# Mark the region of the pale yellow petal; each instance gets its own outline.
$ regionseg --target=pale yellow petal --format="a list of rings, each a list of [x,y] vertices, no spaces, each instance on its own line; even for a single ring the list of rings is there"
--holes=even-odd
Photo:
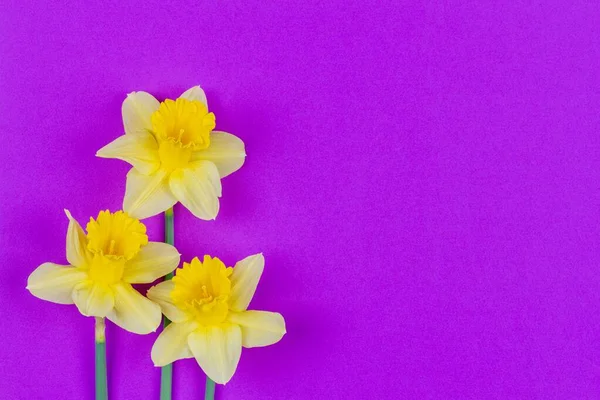
[[[128,284],[121,283],[113,286],[115,293],[115,306],[112,312],[107,315],[107,318],[124,329],[130,332],[140,334],[147,334],[156,330],[160,324],[162,315],[159,306],[139,293]]]
[[[131,169],[127,176],[126,191],[123,203],[124,210],[134,217],[140,219],[147,218],[158,214],[173,206],[178,201],[172,194],[169,188],[167,174],[165,170],[160,169],[151,175],[147,176],[142,174],[135,169]]]
[[[111,288],[107,285],[86,280],[75,286],[72,295],[73,301],[84,316],[105,317],[113,308],[115,304],[115,297]]]
[[[172,301],[171,296],[174,286],[174,282],[171,280],[167,280],[156,285],[150,288],[147,293],[148,298],[158,304],[161,308],[163,314],[170,320],[176,322],[182,322],[188,319],[188,315],[183,311],[177,308]]]
[[[87,239],[85,233],[77,221],[72,216],[69,211],[65,209],[65,212],[69,220],[66,242],[66,257],[70,264],[77,267],[84,267],[88,266],[92,258],[92,255],[87,248]]]
[[[267,346],[278,342],[286,332],[285,323],[282,315],[278,313],[262,311],[244,311],[239,313],[233,312],[229,314],[228,319],[230,322],[240,325],[242,332],[242,345],[247,348]]]
[[[125,264],[123,276],[123,281],[130,283],[150,283],[161,277],[173,271],[179,265],[180,255],[176,248],[170,244],[158,242],[150,242],[142,247],[137,255]]]
[[[240,358],[242,343],[241,344],[242,337],[240,327],[234,324],[223,324],[219,326],[212,326],[204,328],[200,328],[193,332],[188,337],[188,343],[192,353],[200,366],[207,376],[217,383],[224,384],[228,382],[234,374]]]
[[[212,162],[206,161],[199,161],[190,164],[190,168],[180,169],[173,172],[169,180],[169,184],[171,191],[177,200],[180,202],[198,218],[205,220],[215,219],[219,210],[219,198],[221,195],[221,184],[217,168]]]
[[[99,150],[95,155],[102,158],[113,158],[122,160],[129,163],[142,174],[148,175],[156,171],[160,166],[160,161],[158,151],[158,145],[153,135],[149,133],[141,133],[138,135],[124,135],[116,139]]]
[[[199,86],[195,86],[185,91],[180,97],[191,101],[199,101],[206,105],[208,108],[207,102],[207,98],[203,89]]]
[[[122,105],[122,114],[124,126],[126,134],[144,134],[152,131],[151,116],[159,107],[160,103],[150,94],[146,92],[141,91],[128,94]]]
[[[188,337],[192,331],[196,329],[198,325],[194,322],[186,322],[182,323],[170,323],[161,333],[154,344],[151,351],[151,357],[155,366],[160,367],[181,359],[191,358],[193,357],[188,344]]]
[[[28,278],[27,287],[31,294],[41,299],[61,304],[73,304],[72,292],[75,286],[87,278],[87,273],[71,266],[66,266],[50,263],[44,263],[34,270]]]
[[[234,266],[231,278],[232,285],[231,289],[230,308],[235,311],[242,311],[246,310],[254,294],[260,278],[264,269],[264,256],[260,253],[248,257],[240,261]]]
[[[234,135],[225,132],[217,131],[213,131],[210,136],[210,146],[206,149],[196,151],[192,153],[191,161],[207,160],[213,162],[217,167],[220,177],[223,178],[236,171],[243,165],[246,157],[245,148],[243,141]]]

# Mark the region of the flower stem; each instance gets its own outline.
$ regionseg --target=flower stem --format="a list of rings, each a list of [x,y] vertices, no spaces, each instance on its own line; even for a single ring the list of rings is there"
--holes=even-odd
[[[172,396],[172,363],[161,367],[161,379],[160,400],[171,400]],[[174,223],[173,208],[171,207],[165,211],[165,243],[173,245],[174,243]],[[170,322],[165,316],[163,319],[163,327],[167,327]],[[173,276],[172,272],[165,276],[165,280],[170,280]]]
[[[160,400],[172,400],[172,364],[169,364],[161,368],[161,381]],[[173,208],[171,207],[165,211],[165,242],[174,246],[174,221]],[[214,400],[215,383],[207,375],[206,380],[205,400]],[[163,319],[163,327],[167,327],[170,323],[169,319],[165,316]],[[170,280],[174,275],[173,271],[165,276],[165,280]]]
[[[207,375],[206,380],[205,400],[212,400],[214,399],[215,387],[215,383],[216,382],[212,381]]]
[[[108,400],[107,389],[106,358],[105,327],[105,323],[104,318],[95,317],[95,378],[96,400]]]

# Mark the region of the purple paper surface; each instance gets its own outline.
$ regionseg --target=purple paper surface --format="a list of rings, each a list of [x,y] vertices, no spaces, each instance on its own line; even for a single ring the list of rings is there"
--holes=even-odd
[[[93,319],[80,316],[74,306],[61,306],[36,299],[25,290],[27,275],[43,261],[65,263],[66,207],[83,224],[101,209],[120,209],[128,164],[94,157],[95,151],[123,133],[120,106],[127,92],[144,89],[162,99],[176,96],[196,83],[204,86],[219,129],[238,135],[246,144],[248,159],[240,171],[224,179],[220,214],[215,222],[200,221],[179,205],[175,210],[175,241],[185,261],[210,252],[230,264],[262,250],[267,264],[251,308],[282,312],[289,331],[280,343],[267,348],[244,350],[233,381],[217,390],[217,399],[590,399],[600,397],[600,261],[598,225],[600,152],[600,5],[596,2],[439,2],[287,2],[284,6],[268,2],[124,1],[99,2],[8,0],[0,8],[0,171],[2,194],[0,198],[0,398],[5,399],[93,399]],[[109,396],[113,399],[158,399],[160,373],[148,356],[156,335],[137,336],[108,325]],[[193,359],[174,365],[174,400],[203,399],[204,377]],[[162,240],[162,217],[146,220],[152,240]]]

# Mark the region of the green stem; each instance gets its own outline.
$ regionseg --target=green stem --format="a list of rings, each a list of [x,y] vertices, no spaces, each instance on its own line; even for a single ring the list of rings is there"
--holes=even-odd
[[[214,399],[215,387],[215,383],[216,382],[212,381],[207,375],[206,380],[205,400],[212,400]]]
[[[161,367],[161,379],[160,400],[171,400],[172,396],[172,363]],[[173,245],[174,243],[174,222],[173,209],[172,207],[165,211],[165,243]],[[167,327],[170,322],[165,316],[163,320],[163,327]],[[165,280],[170,280],[173,276],[173,272],[172,272],[165,276]]]
[[[95,378],[96,400],[108,400],[107,389],[106,358],[105,327],[105,323],[104,318],[95,317]]]
[[[172,364],[169,364],[161,368],[161,383],[160,400],[172,400]],[[174,221],[173,208],[170,208],[164,212],[165,218],[165,242],[174,246]],[[214,400],[215,383],[207,375],[206,380],[205,400]],[[164,316],[163,323],[163,327],[167,327],[171,322]],[[165,280],[168,280],[172,278],[174,274],[172,272],[165,276]]]

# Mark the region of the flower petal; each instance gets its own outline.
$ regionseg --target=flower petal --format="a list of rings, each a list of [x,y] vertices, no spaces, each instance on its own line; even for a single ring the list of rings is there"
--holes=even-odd
[[[152,131],[151,116],[159,107],[160,103],[150,94],[146,92],[140,91],[128,94],[122,105],[122,114],[124,126],[126,134],[131,134],[135,135],[140,134],[145,134]]]
[[[156,330],[160,324],[161,320],[161,314],[159,306],[136,291],[131,285],[124,283],[120,283],[113,286],[115,293],[115,306],[113,311],[107,315],[107,318],[124,329],[130,332],[140,334],[147,334]]]
[[[135,218],[142,219],[156,215],[166,210],[174,205],[177,201],[170,191],[168,184],[167,174],[165,170],[160,169],[153,174],[148,176],[142,174],[135,169],[131,169],[127,176],[126,191],[123,203],[123,209]]]
[[[77,267],[84,267],[90,264],[92,256],[87,247],[87,239],[85,233],[77,221],[72,216],[69,211],[65,209],[65,212],[69,220],[66,243],[66,257],[70,264]]]
[[[210,145],[207,149],[195,151],[192,155],[191,161],[207,160],[213,162],[216,166],[219,172],[220,177],[222,178],[238,170],[244,163],[246,155],[243,141],[234,135],[220,131],[213,131],[210,136]]]
[[[248,257],[240,261],[234,266],[231,278],[232,285],[231,289],[230,308],[235,311],[242,311],[246,310],[254,294],[260,278],[264,269],[264,256],[260,253]]]
[[[155,242],[149,242],[146,246],[142,247],[136,256],[125,264],[122,280],[129,283],[150,283],[163,276],[173,271],[179,265],[180,255],[175,247],[167,243]]]
[[[151,357],[155,366],[160,367],[181,359],[191,358],[193,357],[188,344],[188,335],[198,327],[197,323],[193,322],[186,322],[182,323],[170,323],[161,333],[154,344],[151,351]]]
[[[158,304],[161,308],[163,314],[170,320],[174,322],[182,322],[188,319],[188,317],[186,313],[175,306],[172,302],[171,296],[174,286],[174,282],[170,280],[167,280],[156,285],[150,288],[147,293],[148,298]]]
[[[285,323],[282,315],[278,313],[262,311],[245,311],[238,313],[230,313],[227,319],[231,322],[240,325],[242,332],[242,345],[247,348],[267,346],[278,342],[286,332]]]
[[[115,297],[113,291],[108,285],[86,280],[75,286],[72,295],[73,301],[84,316],[105,317],[113,308],[115,304]]]
[[[135,168],[144,175],[148,175],[156,171],[160,166],[160,161],[158,151],[158,145],[154,136],[149,133],[141,133],[138,135],[124,135],[119,137],[96,152],[96,156],[103,158],[116,158],[128,162]]]
[[[230,380],[234,373],[238,364],[241,354],[241,343],[242,337],[240,327],[234,324],[222,324],[224,325],[200,328],[193,332],[188,337],[188,343],[192,353],[203,371],[215,382],[221,384],[225,384]]]
[[[203,89],[199,86],[195,86],[185,91],[180,97],[191,101],[199,101],[201,102],[208,107],[206,95]]]
[[[169,180],[169,184],[171,191],[177,200],[179,201],[198,218],[205,220],[215,219],[219,210],[219,201],[218,199],[221,195],[221,184],[217,168],[212,162],[206,161],[199,161],[191,164],[191,168],[180,169],[173,172]]]
[[[60,304],[73,304],[72,293],[75,286],[87,278],[87,274],[82,270],[69,266],[64,266],[52,263],[44,263],[34,270],[28,278],[27,288],[31,294],[38,298]]]

